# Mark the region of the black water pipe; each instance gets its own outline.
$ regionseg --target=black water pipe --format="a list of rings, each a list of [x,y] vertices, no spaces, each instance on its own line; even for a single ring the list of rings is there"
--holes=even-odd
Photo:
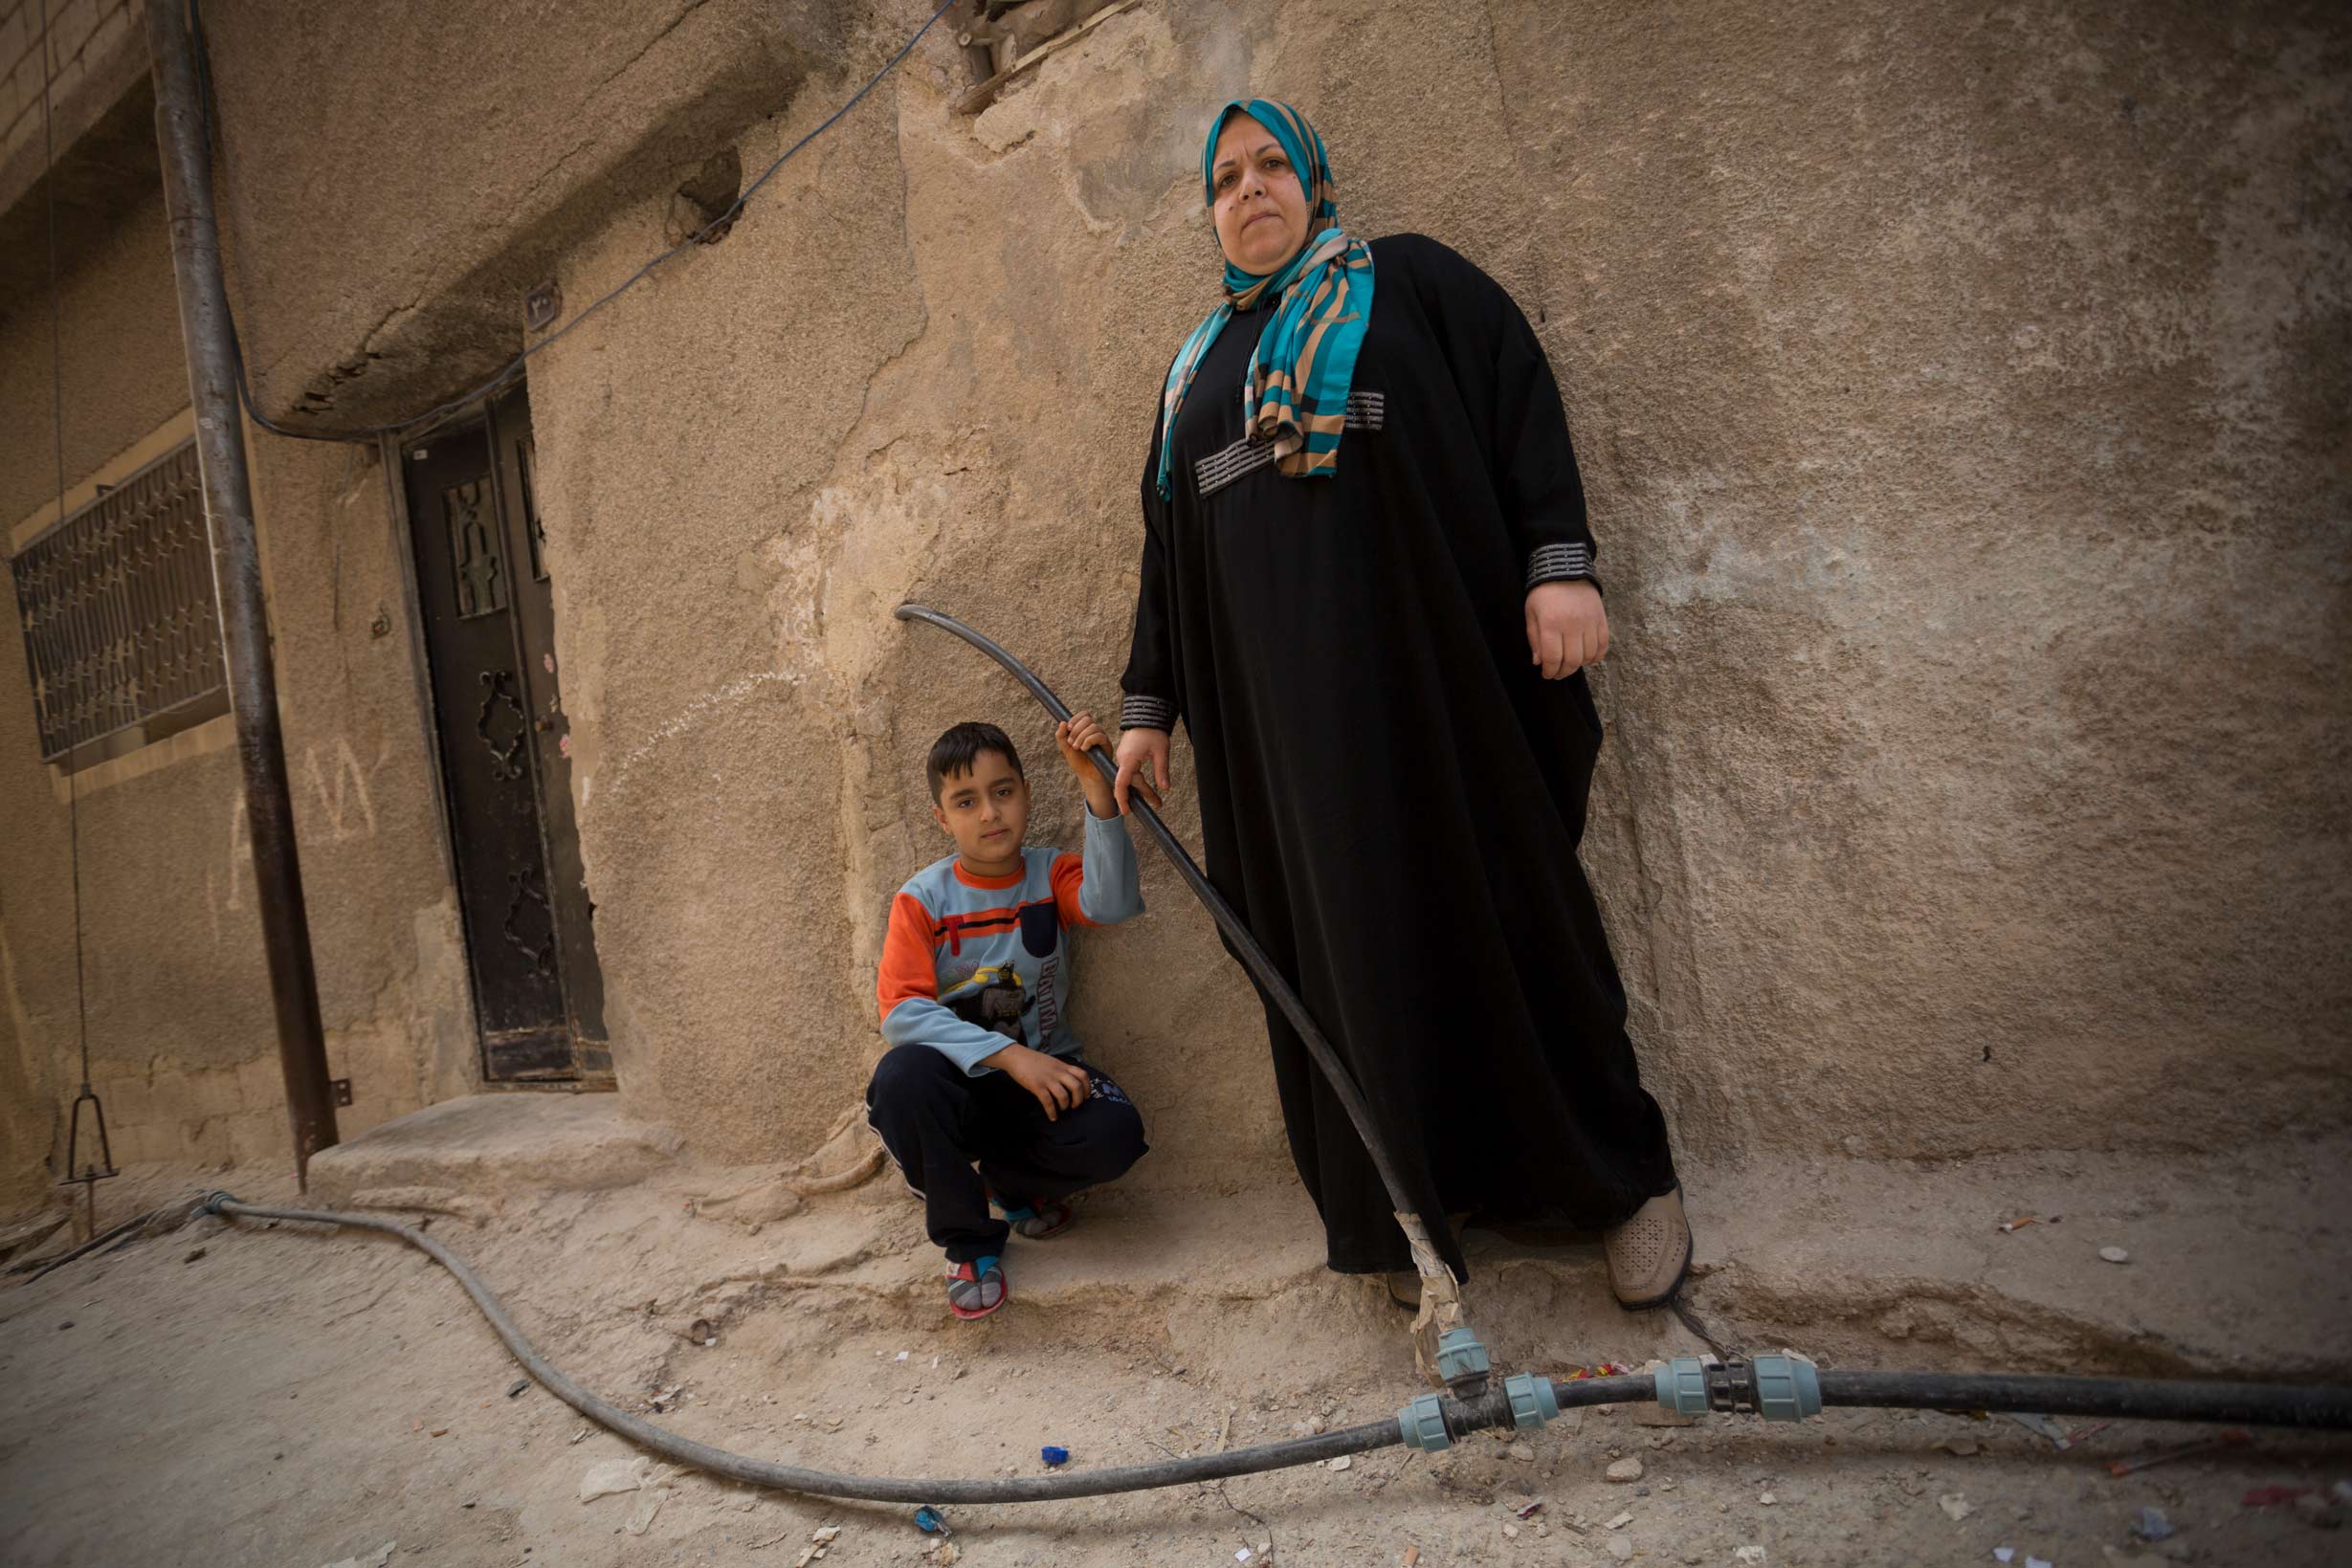
[[[196,65],[183,0],[149,0],[147,12],[161,163],[167,202],[170,240],[221,617],[222,640],[244,789],[250,842],[294,1148],[298,1186],[306,1191],[307,1159],[339,1140],[295,830],[236,384],[236,363],[220,254]]]
[[[415,1245],[451,1272],[521,1366],[547,1390],[586,1417],[652,1452],[728,1480],[812,1495],[911,1504],[993,1504],[1065,1499],[1226,1479],[1404,1445],[1409,1406],[1399,1417],[1310,1437],[1142,1465],[997,1479],[862,1477],[752,1458],[669,1432],[587,1391],[545,1359],[515,1324],[499,1299],[457,1254],[421,1231],[381,1216],[254,1205],[218,1191],[201,1200],[201,1210],[233,1218],[312,1223],[377,1231]],[[2051,1377],[1822,1371],[1818,1374],[1820,1403],[1914,1408],[2018,1410],[2352,1430],[2352,1388]],[[1518,1425],[1510,1385],[1498,1383],[1475,1398],[1424,1397],[1443,1417],[1443,1432],[1417,1447],[1443,1447],[1476,1430]],[[1645,1404],[1660,1399],[1657,1378],[1636,1375],[1544,1381],[1557,1409],[1609,1403]]]
[[[682,1437],[636,1417],[580,1386],[544,1358],[515,1324],[497,1296],[458,1255],[424,1232],[380,1216],[251,1205],[225,1194],[212,1194],[207,1205],[212,1212],[242,1219],[307,1222],[372,1230],[401,1239],[428,1253],[455,1278],[523,1369],[553,1395],[590,1420],[652,1452],[726,1479],[806,1494],[909,1504],[975,1504],[1054,1500],[1217,1480],[1254,1471],[1319,1462],[1394,1445],[1402,1440],[1394,1420],[1258,1447],[1137,1466],[1000,1479],[878,1478],[826,1471],[753,1458]],[[1494,1425],[1491,1410],[1458,1416],[1464,1431],[1476,1421]],[[1610,1381],[1646,1384],[1646,1379],[1619,1379]],[[1629,1388],[1616,1397],[1638,1397]]]
[[[1823,1405],[1948,1410],[2025,1411],[2048,1414],[2352,1430],[2352,1388],[2311,1385],[1998,1374],[1958,1374],[1822,1370],[1817,1376]]]

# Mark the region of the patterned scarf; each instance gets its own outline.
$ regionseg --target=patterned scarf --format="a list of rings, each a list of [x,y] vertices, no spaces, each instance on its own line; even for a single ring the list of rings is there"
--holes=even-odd
[[[1315,234],[1288,263],[1272,275],[1256,276],[1227,262],[1223,302],[1188,335],[1169,372],[1163,397],[1164,416],[1157,486],[1163,500],[1171,497],[1172,450],[1177,415],[1199,364],[1235,311],[1251,309],[1271,293],[1281,300],[1253,352],[1243,390],[1246,434],[1275,444],[1277,471],[1286,477],[1330,476],[1335,468],[1354,368],[1371,311],[1375,288],[1369,245],[1352,237],[1337,223],[1336,191],[1323,143],[1307,119],[1286,103],[1256,99],[1228,103],[1211,124],[1203,155],[1204,199],[1214,204],[1212,166],[1219,133],[1231,114],[1247,114],[1276,138],[1308,196]]]

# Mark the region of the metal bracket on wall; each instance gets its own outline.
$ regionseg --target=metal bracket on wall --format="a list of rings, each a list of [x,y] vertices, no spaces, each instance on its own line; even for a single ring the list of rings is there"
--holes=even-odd
[[[331,1079],[330,1085],[335,1104],[339,1107],[350,1107],[353,1103],[352,1080],[347,1077]]]
[[[95,1199],[95,1183],[120,1175],[112,1159],[102,1103],[85,1078],[69,1111],[69,1137],[65,1176],[57,1184],[61,1186],[80,1184],[85,1188],[87,1222],[91,1240],[97,1237]],[[83,1160],[81,1153],[82,1106],[87,1103],[95,1122],[98,1152],[94,1159]]]
[[[1014,77],[1022,75],[1075,41],[1110,17],[1130,9],[1137,0],[1112,0],[1084,20],[1031,49],[1010,65],[966,89],[952,104],[957,113],[977,114],[993,102],[1000,90]],[[977,48],[982,34],[974,33],[967,22],[965,33],[958,36],[974,39],[966,48]]]

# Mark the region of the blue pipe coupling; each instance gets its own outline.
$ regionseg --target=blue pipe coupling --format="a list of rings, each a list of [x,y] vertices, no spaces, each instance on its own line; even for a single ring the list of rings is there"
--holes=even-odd
[[[1503,1384],[1514,1429],[1522,1432],[1538,1430],[1561,1414],[1555,1391],[1549,1379],[1525,1373],[1507,1378]],[[1432,1453],[1450,1447],[1452,1440],[1445,1419],[1443,1396],[1428,1393],[1398,1411],[1399,1438],[1407,1447]]]
[[[1811,1361],[1796,1355],[1781,1354],[1756,1358],[1751,1363],[1754,1408],[1768,1421],[1797,1422],[1821,1413],[1823,1404],[1817,1369]]]
[[[1441,1395],[1428,1394],[1419,1397],[1399,1411],[1398,1419],[1401,1441],[1406,1447],[1431,1452],[1442,1451],[1451,1446],[1451,1435],[1445,1424]]]
[[[1657,1402],[1666,1411],[1685,1416],[1718,1413],[1753,1412],[1769,1421],[1797,1422],[1821,1412],[1822,1402],[1817,1369],[1810,1360],[1791,1353],[1758,1357],[1749,1361],[1717,1361],[1677,1357],[1653,1374]]]
[[[1483,1382],[1491,1372],[1491,1360],[1488,1350],[1469,1327],[1457,1327],[1444,1332],[1439,1337],[1436,1357],[1437,1370],[1442,1380],[1458,1391],[1465,1382]]]
[[[1526,1431],[1539,1429],[1561,1413],[1551,1380],[1530,1374],[1520,1374],[1506,1379],[1504,1384],[1515,1430]]]

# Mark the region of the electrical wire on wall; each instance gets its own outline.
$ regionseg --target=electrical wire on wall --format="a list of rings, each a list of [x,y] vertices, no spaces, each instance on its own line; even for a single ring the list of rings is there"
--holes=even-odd
[[[789,146],[735,197],[728,207],[688,236],[641,264],[629,276],[519,354],[487,381],[403,421],[339,431],[305,431],[283,426],[264,415],[252,396],[239,336],[232,319],[231,339],[238,395],[250,418],[274,434],[296,439],[343,442],[369,440],[427,425],[494,395],[521,376],[528,359],[554,343],[677,255],[733,223],[750,200],[787,163],[838,121],[890,74],[957,0],[943,0],[915,33],[858,90],[820,123]],[[189,0],[205,121],[204,144],[210,156],[213,121],[213,97],[200,0]]]

